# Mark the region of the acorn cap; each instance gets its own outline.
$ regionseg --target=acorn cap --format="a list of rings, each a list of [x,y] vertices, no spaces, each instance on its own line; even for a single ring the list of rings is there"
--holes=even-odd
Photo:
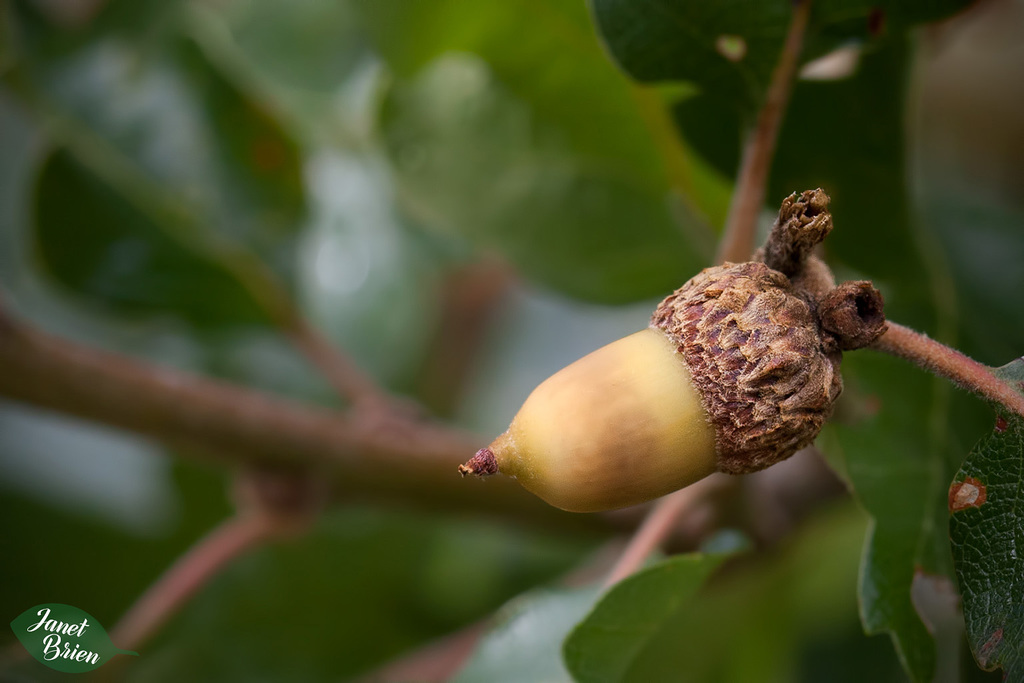
[[[716,434],[718,470],[736,475],[762,469],[786,458],[812,442],[831,413],[834,402],[843,389],[839,366],[841,355],[823,334],[809,297],[800,295],[786,276],[758,261],[707,268],[662,301],[652,316],[651,325],[667,334],[684,358]]]

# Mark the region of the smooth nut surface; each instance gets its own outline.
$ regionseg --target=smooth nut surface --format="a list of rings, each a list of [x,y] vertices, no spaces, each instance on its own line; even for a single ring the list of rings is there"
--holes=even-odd
[[[609,344],[561,370],[537,387],[530,395],[508,429],[489,446],[502,473],[516,477],[524,487],[556,507],[581,512],[614,509],[650,500],[699,480],[715,470],[715,436],[685,363],[665,333],[649,328]]]

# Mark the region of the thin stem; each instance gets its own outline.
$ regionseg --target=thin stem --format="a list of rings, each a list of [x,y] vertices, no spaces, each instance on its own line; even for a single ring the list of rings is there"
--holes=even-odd
[[[318,329],[296,311],[288,323],[282,328],[292,342],[309,361],[322,372],[327,380],[339,395],[350,400],[358,408],[385,408],[397,405],[397,400],[385,391],[367,374],[361,370],[351,357],[336,346]]]
[[[359,679],[363,683],[395,683],[413,681],[420,683],[441,683],[452,680],[472,654],[481,638],[485,635],[491,624],[489,620],[482,620],[404,655]]]
[[[514,282],[514,272],[505,264],[495,259],[487,258],[455,269],[446,274],[441,296],[441,310],[435,334],[428,348],[416,385],[416,395],[433,415],[448,416],[453,414],[474,368],[489,328]]]
[[[887,330],[870,348],[909,360],[932,373],[950,380],[961,387],[978,395],[987,400],[1001,404],[1024,418],[1024,396],[994,375],[991,368],[970,358],[962,353],[909,328],[889,321]]]
[[[671,534],[680,518],[687,514],[695,512],[706,503],[710,496],[721,488],[725,480],[730,478],[726,475],[713,475],[675,492],[658,501],[634,534],[629,543],[608,575],[604,585],[610,586],[629,576],[639,569],[653,552],[662,545]]]
[[[718,264],[725,261],[738,262],[748,260],[753,252],[758,218],[765,199],[767,182],[782,120],[789,100],[810,13],[811,0],[803,0],[796,4],[779,59],[774,71],[754,128],[747,139],[726,226],[717,256]]]
[[[111,631],[111,639],[120,648],[137,651],[204,586],[232,561],[266,542],[287,532],[291,528],[275,516],[262,513],[243,513],[226,520],[198,542],[176,561],[131,607]]]

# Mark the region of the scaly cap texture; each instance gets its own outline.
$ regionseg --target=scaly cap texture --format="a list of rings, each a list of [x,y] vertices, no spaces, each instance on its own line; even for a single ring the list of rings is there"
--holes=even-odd
[[[705,269],[660,303],[650,323],[668,334],[684,357],[716,432],[718,468],[733,475],[762,469],[784,459],[814,440],[842,390],[838,352],[825,352],[817,318],[809,301],[795,292],[787,276],[757,261]]]

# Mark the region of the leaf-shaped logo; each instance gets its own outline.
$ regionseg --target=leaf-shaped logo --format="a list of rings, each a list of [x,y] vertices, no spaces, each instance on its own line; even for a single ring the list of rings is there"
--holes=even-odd
[[[116,654],[127,654],[137,656],[137,653],[116,648],[99,622],[87,612],[70,605],[55,603],[36,605],[25,611],[11,622],[13,632],[29,653],[37,660],[48,667],[61,672],[76,673],[88,672],[101,666]]]

